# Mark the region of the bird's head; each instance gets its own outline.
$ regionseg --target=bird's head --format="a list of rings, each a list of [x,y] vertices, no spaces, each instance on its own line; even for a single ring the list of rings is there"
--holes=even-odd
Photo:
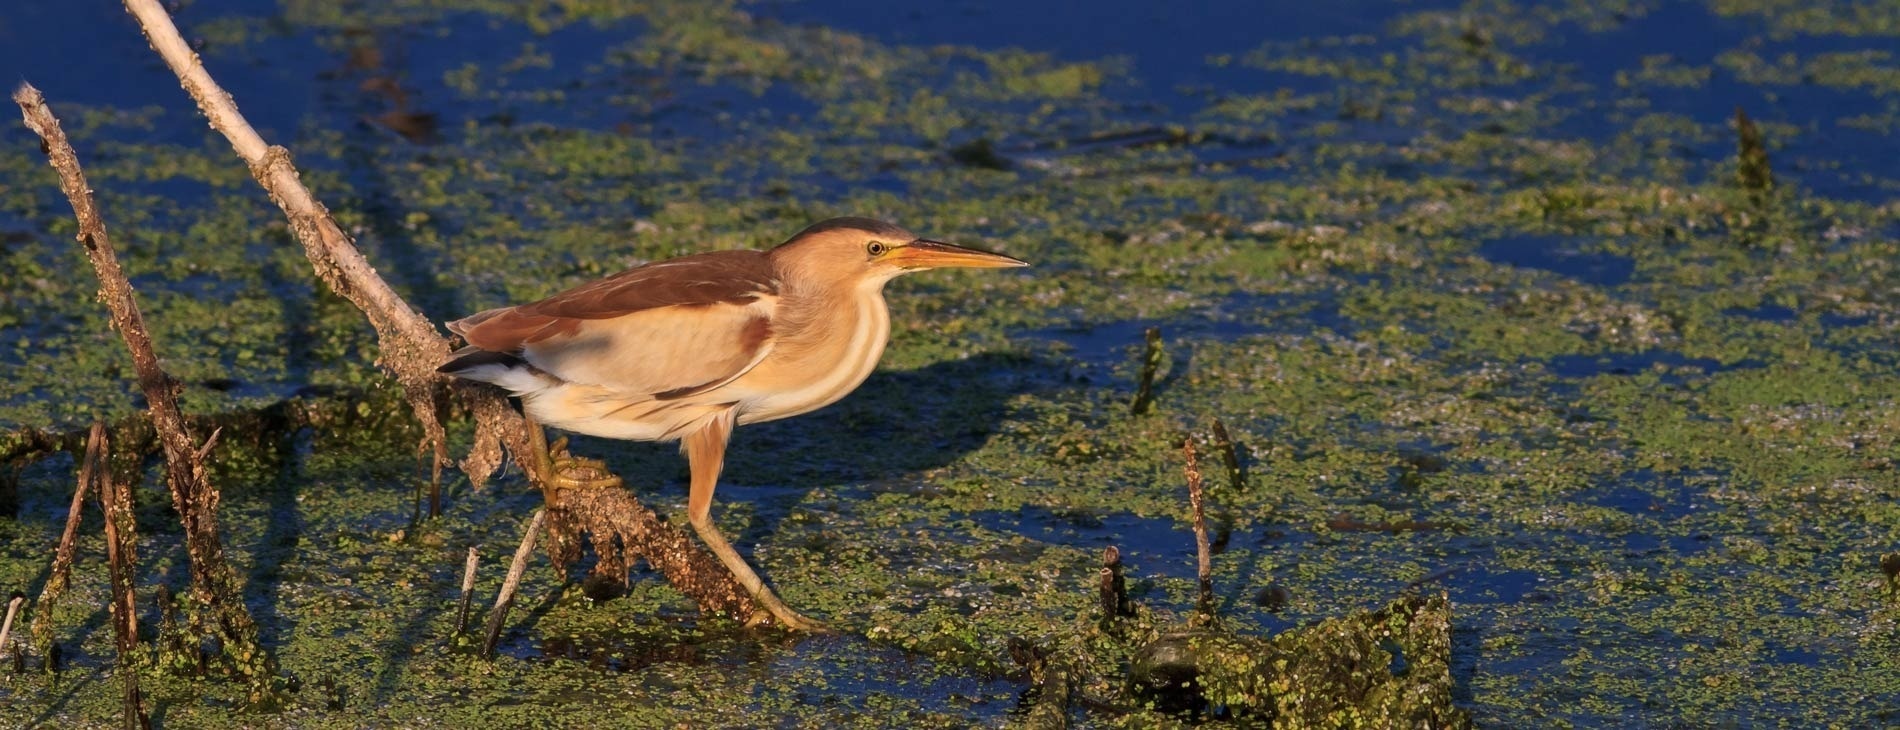
[[[819,222],[800,232],[769,253],[779,266],[796,270],[801,278],[839,284],[866,284],[878,286],[903,273],[934,268],[1004,268],[1028,266],[1026,262],[1008,256],[936,241],[924,240],[898,226],[868,218],[842,217]]]

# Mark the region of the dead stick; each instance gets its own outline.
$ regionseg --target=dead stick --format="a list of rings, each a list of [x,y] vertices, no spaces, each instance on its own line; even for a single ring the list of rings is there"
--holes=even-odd
[[[1138,392],[1131,406],[1131,414],[1136,415],[1143,415],[1149,412],[1153,404],[1155,379],[1163,360],[1164,353],[1160,327],[1147,327],[1144,333],[1145,343],[1144,355],[1138,382]]]
[[[135,521],[131,510],[129,489],[113,480],[108,466],[110,452],[108,439],[103,423],[95,423],[94,434],[97,442],[98,490],[104,519],[109,573],[113,592],[110,612],[116,640],[117,669],[123,680],[122,703],[125,730],[150,730],[150,721],[143,708],[136,667],[137,636],[136,603],[133,574],[135,559]]]
[[[21,593],[15,592],[9,602],[4,622],[0,624],[0,652],[5,652],[11,646],[8,641],[16,615],[25,598]],[[16,665],[19,656],[16,651]]]
[[[1222,420],[1216,417],[1213,423],[1214,445],[1218,452],[1228,475],[1232,495],[1239,495],[1243,493],[1246,483],[1246,474],[1239,460],[1236,446]]]
[[[515,554],[488,621],[483,652],[483,657],[492,659],[507,615],[511,607],[514,596],[534,547],[537,534],[545,521],[546,509],[538,509],[533,517]]]
[[[260,183],[286,215],[317,275],[337,294],[349,300],[367,315],[378,334],[381,355],[378,363],[392,371],[404,388],[406,400],[424,429],[425,443],[437,464],[447,460],[445,432],[435,412],[434,395],[439,378],[434,369],[448,356],[448,345],[431,323],[392,290],[303,184],[286,148],[268,145],[240,114],[232,97],[214,81],[157,0],[124,0],[124,5],[140,24],[149,42],[177,76],[212,125],[226,137]]]
[[[83,514],[84,499],[94,483],[99,451],[105,424],[96,422],[91,428],[84,452],[80,459],[79,475],[61,538],[57,545],[47,581],[36,604],[31,629],[34,643],[43,656],[50,651],[54,630],[51,614],[64,591],[69,586],[76,534]]]
[[[460,607],[457,623],[456,634],[460,635],[466,632],[471,607],[474,584],[479,555],[478,548],[474,546],[470,546],[467,552],[464,574],[461,586]]]
[[[173,502],[183,524],[193,580],[194,597],[217,618],[226,649],[234,656],[251,657],[239,670],[255,681],[275,671],[257,640],[257,628],[244,605],[236,575],[224,560],[216,519],[219,493],[208,484],[203,457],[211,442],[195,448],[176,400],[181,386],[162,369],[130,286],[119,264],[74,151],[38,89],[23,83],[12,97],[21,108],[26,125],[42,137],[44,149],[77,216],[80,240],[101,283],[101,296],[111,313],[111,321],[126,343],[156,431],[164,451]]]
[[[1119,549],[1111,545],[1104,549],[1102,566],[1099,575],[1099,597],[1102,614],[1100,625],[1105,629],[1111,626],[1116,618],[1133,615],[1132,606],[1128,598]]]
[[[1206,528],[1203,482],[1191,436],[1184,443],[1185,467],[1197,552],[1197,570],[1198,588],[1197,611],[1204,620],[1211,620],[1213,612],[1211,569],[1211,550]]]

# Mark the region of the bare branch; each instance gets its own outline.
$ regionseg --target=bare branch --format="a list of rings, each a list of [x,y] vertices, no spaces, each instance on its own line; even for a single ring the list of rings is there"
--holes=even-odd
[[[98,454],[104,434],[103,424],[95,423],[90,433],[85,450],[79,460],[80,468],[77,482],[62,535],[57,545],[46,582],[37,601],[31,626],[32,641],[44,656],[52,643],[54,627],[51,617],[54,607],[69,585],[74,551],[74,542],[83,513],[84,499],[95,481],[95,468],[99,467]]]
[[[349,300],[368,316],[377,333],[381,352],[378,363],[394,373],[404,389],[406,399],[425,430],[426,443],[438,464],[446,460],[446,436],[435,410],[434,392],[439,380],[434,368],[447,358],[449,346],[429,321],[409,306],[379,275],[302,182],[286,148],[268,145],[238,110],[234,101],[211,77],[157,0],[125,0],[124,4],[141,25],[150,43],[173,71],[214,128],[223,134],[287,217],[317,275],[337,294]],[[479,483],[489,475],[471,472],[471,479]],[[492,391],[484,397],[499,399]]]
[[[126,343],[164,453],[173,501],[185,529],[195,599],[216,617],[229,655],[244,658],[239,664],[239,673],[256,682],[274,673],[272,662],[258,644],[256,626],[246,609],[235,573],[224,559],[216,519],[218,492],[208,483],[176,399],[181,386],[162,369],[129,282],[121,268],[75,153],[38,89],[23,83],[12,97],[22,110],[26,125],[41,136],[45,150],[77,217],[80,241],[101,283],[100,297],[110,310],[112,323]]]
[[[538,509],[529,524],[514,556],[491,612],[486,629],[486,636],[482,653],[485,658],[492,658],[516,591],[534,547],[537,535],[545,522],[546,512]]]

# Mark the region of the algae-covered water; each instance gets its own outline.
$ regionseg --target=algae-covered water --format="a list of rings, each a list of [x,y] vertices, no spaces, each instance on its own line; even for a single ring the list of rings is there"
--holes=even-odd
[[[154,717],[166,727],[278,726],[965,727],[1019,720],[1030,679],[1008,659],[1011,636],[1054,645],[1092,625],[1100,550],[1122,548],[1136,601],[1163,622],[1194,607],[1194,560],[1178,442],[1221,419],[1240,446],[1244,486],[1211,479],[1214,514],[1232,528],[1213,569],[1223,626],[1259,636],[1382,605],[1408,588],[1450,593],[1455,700],[1483,727],[1878,726],[1900,722],[1900,608],[1880,559],[1900,547],[1900,349],[1900,2],[1331,2],[1318,7],[1057,2],[213,1],[179,2],[178,23],[263,135],[292,149],[310,185],[395,287],[436,321],[542,295],[637,262],[701,250],[770,246],[814,219],[858,213],[1035,262],[1028,271],[922,273],[891,285],[894,334],[881,368],[855,395],[821,413],[738,432],[714,515],[790,603],[845,630],[805,639],[704,618],[657,576],[637,569],[631,595],[595,604],[536,556],[496,662],[481,662],[452,636],[463,552],[480,546],[483,602],[539,500],[515,470],[480,491],[451,475],[442,518],[414,522],[418,436],[374,363],[374,339],[355,309],[318,289],[279,215],[111,1],[25,0],[0,11],[0,74],[43,89],[85,163],[167,368],[186,383],[186,410],[238,422],[290,399],[330,415],[306,425],[245,433],[216,467],[228,544],[263,634],[295,690],[278,712],[246,710],[241,686],[150,669],[141,675]],[[31,133],[14,124],[0,138],[0,432],[69,433],[144,405],[73,236],[76,226]],[[0,669],[0,726],[109,726],[120,718],[99,517],[83,521],[75,588],[55,611],[65,671]],[[38,593],[72,493],[74,458],[60,454],[0,467],[0,592]],[[182,540],[154,463],[138,489],[142,622],[157,623],[156,588],[187,584]],[[578,439],[664,514],[684,509],[684,466],[668,446]],[[1148,727],[1187,720],[1110,701],[1075,703],[1071,719],[1089,727]],[[1147,326],[1166,343],[1153,413],[1130,415]],[[1737,107],[1765,139],[1772,187],[1737,164]],[[1117,666],[1092,666],[1083,696],[1116,698]]]

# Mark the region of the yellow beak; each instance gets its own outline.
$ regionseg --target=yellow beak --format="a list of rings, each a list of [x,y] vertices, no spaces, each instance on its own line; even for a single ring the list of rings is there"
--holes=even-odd
[[[973,268],[1008,268],[1030,266],[1027,262],[1003,255],[936,241],[918,240],[892,250],[887,260],[894,265],[910,269],[945,268],[950,267]]]

